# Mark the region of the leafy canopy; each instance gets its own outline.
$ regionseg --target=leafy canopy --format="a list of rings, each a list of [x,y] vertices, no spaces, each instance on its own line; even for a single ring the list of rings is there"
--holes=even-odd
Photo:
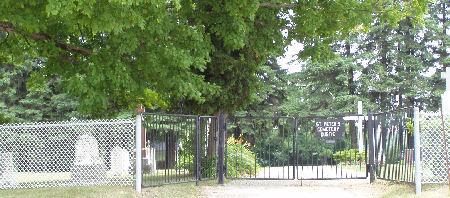
[[[108,114],[113,114],[123,109],[147,101],[190,101],[193,107],[203,103],[206,112],[220,107],[232,111],[243,107],[251,102],[251,95],[257,90],[255,72],[270,56],[281,55],[285,46],[293,40],[297,40],[305,44],[305,50],[301,52],[301,57],[317,60],[326,59],[331,54],[328,44],[350,32],[370,26],[375,17],[393,23],[408,15],[422,15],[426,9],[426,0],[401,1],[355,0],[307,1],[275,0],[271,1],[245,0],[212,1],[206,0],[51,0],[45,1],[23,0],[1,0],[0,5],[0,64],[21,62],[28,57],[45,57],[45,66],[40,72],[41,76],[57,75],[63,79],[65,90],[72,95],[78,96],[80,105],[79,110],[96,115],[101,115],[108,110]],[[287,36],[283,36],[282,31],[286,31]],[[155,99],[155,93],[159,98]]]

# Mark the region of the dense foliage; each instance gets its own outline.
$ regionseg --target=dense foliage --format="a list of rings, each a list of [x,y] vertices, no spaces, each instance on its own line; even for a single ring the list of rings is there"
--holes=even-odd
[[[341,164],[352,165],[356,164],[358,165],[367,163],[366,162],[366,154],[365,152],[359,153],[357,149],[349,149],[347,150],[337,151],[337,152],[333,154],[333,159],[336,163],[337,164]]]
[[[251,145],[247,142],[242,139],[243,138],[236,139],[233,137],[229,137],[227,140],[226,154],[227,164],[226,170],[227,172],[227,177],[232,178],[243,177],[247,177],[254,176],[258,172],[260,165],[256,163],[256,159],[255,154],[250,149]]]
[[[90,113],[94,116],[116,115],[121,109],[132,108],[150,98],[144,91],[149,89],[157,93],[160,98],[170,103],[172,108],[183,107],[184,111],[210,114],[221,108],[228,112],[241,109],[252,102],[251,97],[257,89],[256,83],[258,79],[255,73],[268,58],[281,55],[284,49],[293,39],[305,44],[305,49],[300,53],[301,57],[313,60],[323,60],[332,56],[329,44],[351,32],[370,27],[375,18],[394,24],[406,16],[421,16],[426,10],[426,0],[408,1],[389,1],[382,4],[378,1],[368,0],[299,1],[283,0],[278,1],[240,0],[215,1],[203,0],[146,1],[138,0],[115,0],[111,1],[91,0],[63,1],[3,0],[0,4],[0,65],[23,62],[27,57],[45,58],[41,71],[36,74],[37,78],[56,75],[63,79],[65,91],[79,98],[79,111]]]
[[[77,112],[77,102],[76,98],[71,97],[60,89],[62,83],[61,79],[56,76],[48,77],[48,80],[40,84],[35,84],[30,77],[35,73],[32,72],[39,72],[42,67],[37,60],[29,60],[19,65],[15,66],[10,64],[0,65],[0,123],[11,122],[18,122],[67,120],[73,117],[77,117],[81,116]]]
[[[283,111],[291,115],[309,115],[314,114],[323,115],[356,113],[356,107],[357,101],[363,101],[365,111],[370,108],[374,111],[386,111],[402,107],[415,105],[425,109],[436,110],[441,100],[440,96],[443,92],[444,85],[440,75],[444,68],[449,66],[448,52],[449,46],[449,24],[448,20],[450,11],[447,2],[444,0],[429,4],[429,14],[422,18],[410,15],[392,25],[387,23],[379,17],[373,21],[373,26],[360,33],[349,34],[347,38],[338,40],[330,45],[336,57],[324,62],[306,61],[301,72],[289,75],[289,79],[292,83],[288,87],[287,99],[282,106]]]

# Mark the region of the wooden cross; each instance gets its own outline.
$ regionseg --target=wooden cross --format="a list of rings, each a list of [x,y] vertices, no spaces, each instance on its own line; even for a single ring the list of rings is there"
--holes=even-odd
[[[445,91],[448,92],[446,91],[450,91],[450,67],[447,67],[446,70],[446,72],[442,72],[441,74],[441,78],[445,80],[446,82],[446,87]]]

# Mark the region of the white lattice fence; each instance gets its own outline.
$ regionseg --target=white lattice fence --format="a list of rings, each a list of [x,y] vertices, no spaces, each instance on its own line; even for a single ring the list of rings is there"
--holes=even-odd
[[[80,121],[48,122],[0,125],[0,189],[19,188],[28,188],[62,186],[110,185],[134,185],[134,166],[135,124],[135,120],[129,119],[119,120],[98,120]]]
[[[446,151],[449,152],[447,156],[450,156],[450,135],[449,131],[450,127],[450,115],[446,114],[444,116],[445,129],[447,142],[447,149],[445,146],[444,131],[443,133],[441,114],[439,113],[425,113],[421,112],[420,115],[420,135],[422,163],[422,183],[442,183],[447,182],[447,170]]]

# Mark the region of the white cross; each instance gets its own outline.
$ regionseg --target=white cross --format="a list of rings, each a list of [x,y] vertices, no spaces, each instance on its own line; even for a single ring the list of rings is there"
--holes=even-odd
[[[446,91],[450,91],[450,67],[447,67],[446,70],[446,72],[442,72],[441,74],[441,78],[444,79],[445,79],[446,83]]]

